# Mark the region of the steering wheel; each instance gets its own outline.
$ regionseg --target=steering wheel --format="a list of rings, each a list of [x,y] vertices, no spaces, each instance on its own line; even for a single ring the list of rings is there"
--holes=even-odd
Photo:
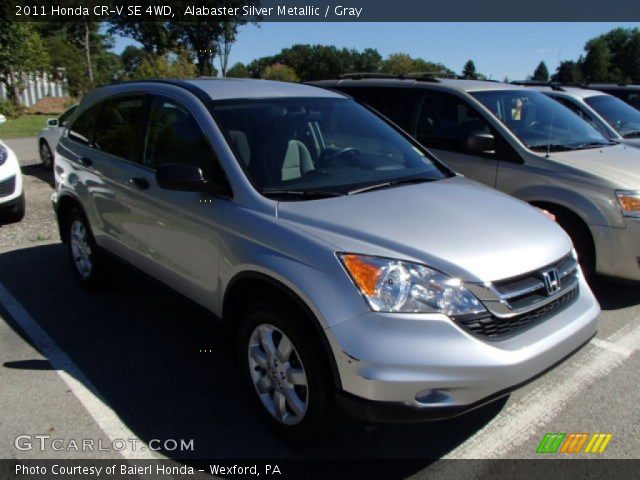
[[[356,148],[350,147],[345,147],[334,153],[328,156],[324,159],[322,163],[326,165],[330,165],[336,161],[339,158],[346,155],[352,155],[361,153]],[[350,160],[353,161],[353,157],[351,157]]]

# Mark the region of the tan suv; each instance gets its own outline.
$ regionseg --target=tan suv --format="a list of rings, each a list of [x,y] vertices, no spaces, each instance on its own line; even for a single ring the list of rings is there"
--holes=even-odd
[[[572,238],[586,274],[596,273],[628,280],[640,281],[640,161],[636,149],[610,141],[574,113],[542,93],[525,87],[493,82],[428,77],[404,78],[359,74],[338,80],[321,81],[314,84],[344,92],[379,111],[407,131],[441,160],[462,174],[552,212]]]

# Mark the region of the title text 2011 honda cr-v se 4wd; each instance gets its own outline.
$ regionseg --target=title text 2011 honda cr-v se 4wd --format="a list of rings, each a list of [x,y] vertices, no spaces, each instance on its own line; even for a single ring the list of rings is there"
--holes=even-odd
[[[305,85],[245,80],[131,82],[102,88],[87,96],[78,108],[58,146],[55,162],[56,191],[53,197],[63,240],[68,244],[72,266],[80,282],[89,286],[99,281],[107,251],[199,303],[234,327],[240,372],[257,407],[272,429],[289,441],[307,442],[326,432],[339,408],[369,422],[404,421],[454,416],[503,395],[559,362],[595,335],[599,307],[581,273],[568,236],[538,209],[454,174],[409,137],[376,114],[339,93]]]

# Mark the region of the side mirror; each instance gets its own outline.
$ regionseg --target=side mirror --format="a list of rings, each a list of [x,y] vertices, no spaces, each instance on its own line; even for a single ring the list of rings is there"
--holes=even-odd
[[[156,173],[156,181],[161,188],[169,190],[184,191],[206,191],[210,184],[203,178],[202,170],[198,167],[192,165],[180,164],[163,164],[158,167]]]
[[[489,133],[481,132],[476,132],[469,135],[466,140],[466,149],[471,152],[476,153],[480,153],[487,152],[495,150],[495,139],[493,135]]]
[[[7,120],[6,117],[2,114],[0,114],[0,125],[4,124],[4,122],[5,124]]]
[[[49,118],[47,121],[47,125],[50,127],[57,127],[58,125],[58,119],[56,118]]]

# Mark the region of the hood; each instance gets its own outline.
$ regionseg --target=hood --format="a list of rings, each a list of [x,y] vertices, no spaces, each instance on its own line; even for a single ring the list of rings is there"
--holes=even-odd
[[[562,229],[536,209],[521,201],[461,177],[455,177],[435,182],[391,188],[347,196],[300,202],[280,202],[278,206],[278,218],[323,239],[340,251],[382,256],[417,261],[467,281],[492,281],[516,276],[542,267],[556,261],[571,250],[571,242]]]
[[[640,138],[624,138],[626,139],[621,139],[621,143],[624,145],[631,146],[631,147],[640,148]]]
[[[607,180],[615,184],[617,188],[622,188],[631,190],[640,189],[640,149],[621,144],[613,146],[564,152],[556,152],[551,155],[551,159],[558,162]]]

